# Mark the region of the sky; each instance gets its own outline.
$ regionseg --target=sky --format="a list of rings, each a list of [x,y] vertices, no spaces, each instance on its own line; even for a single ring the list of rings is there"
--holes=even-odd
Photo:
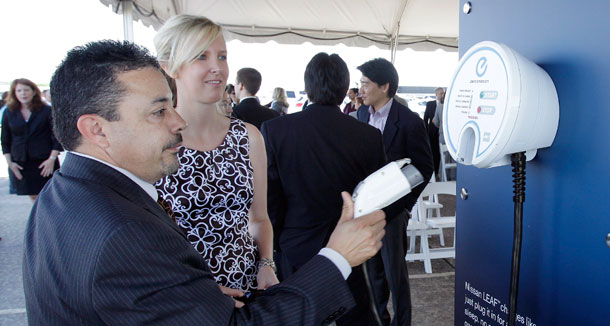
[[[42,89],[48,88],[48,84],[54,70],[64,57],[67,51],[76,46],[100,39],[123,39],[123,25],[122,16],[117,14],[97,0],[0,0],[0,28],[3,38],[0,54],[0,91],[7,90],[11,81],[17,78],[27,78],[39,84]],[[303,89],[303,73],[308,62],[317,52],[337,53],[345,60],[350,70],[351,78],[351,87],[356,87],[361,75],[356,67],[364,62],[377,57],[390,58],[390,52],[376,47],[364,48],[351,48],[340,44],[333,46],[315,46],[308,43],[297,45],[280,45],[272,41],[266,43],[248,44],[237,41],[231,41],[227,43],[230,74],[228,79],[231,84],[234,80],[236,71],[244,67],[252,67],[260,71],[263,77],[263,82],[260,93],[263,97],[269,95],[274,88],[279,86],[289,90],[299,91]],[[431,52],[405,50],[397,52],[395,65],[399,73],[401,86],[447,86],[459,59],[457,52],[446,52],[442,50]],[[134,41],[154,52],[153,39],[155,31],[137,22],[134,25]]]

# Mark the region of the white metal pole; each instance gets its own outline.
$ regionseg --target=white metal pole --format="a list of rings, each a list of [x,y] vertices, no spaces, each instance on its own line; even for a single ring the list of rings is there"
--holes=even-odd
[[[127,41],[134,42],[133,25],[133,14],[132,16],[133,5],[132,0],[122,0],[121,2],[123,15],[124,35],[124,39]]]
[[[391,53],[391,63],[393,63],[394,65],[396,53],[398,44],[398,40],[400,27],[400,21],[397,25],[397,28],[392,40],[391,41],[391,49],[390,47]]]

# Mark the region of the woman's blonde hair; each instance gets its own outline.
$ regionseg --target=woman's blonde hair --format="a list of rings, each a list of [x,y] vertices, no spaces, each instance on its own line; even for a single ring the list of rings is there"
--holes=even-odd
[[[159,62],[169,75],[173,77],[178,70],[184,65],[194,61],[201,54],[206,51],[211,44],[222,34],[222,28],[210,20],[202,16],[184,15],[179,15],[169,18],[154,37],[154,43],[157,54],[157,58]]]
[[[284,89],[280,87],[276,87],[273,92],[272,96],[272,100],[280,103],[284,106],[289,108],[289,104],[287,100],[287,96],[285,91]]]

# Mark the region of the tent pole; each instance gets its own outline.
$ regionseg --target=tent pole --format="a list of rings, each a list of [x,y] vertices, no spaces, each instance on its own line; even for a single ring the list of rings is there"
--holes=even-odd
[[[133,5],[132,0],[121,0],[123,17],[124,36],[124,40],[132,42],[134,41],[133,26],[133,14],[132,16]]]
[[[410,0],[403,0],[400,4],[399,9],[395,12],[395,16],[392,24],[392,28],[391,32],[392,34],[392,38],[390,43],[391,57],[391,61],[393,64],[395,60],[395,56],[398,44],[398,40],[400,33],[400,23],[404,14],[407,4]]]
[[[395,61],[396,51],[397,53],[398,39],[399,35],[400,23],[398,23],[397,28],[393,37],[391,41],[390,47],[391,55],[391,62],[393,65]]]

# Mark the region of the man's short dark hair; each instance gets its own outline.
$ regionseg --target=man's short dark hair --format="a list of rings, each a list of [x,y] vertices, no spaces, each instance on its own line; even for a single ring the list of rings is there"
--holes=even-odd
[[[305,88],[307,95],[311,102],[323,105],[339,105],[343,100],[349,86],[350,78],[348,68],[343,59],[336,54],[329,55],[322,52],[317,54],[311,59],[306,68],[304,75]]]
[[[226,85],[225,90],[226,93],[229,94],[235,93],[235,87],[234,85],[229,83],[229,84]]]
[[[81,115],[94,114],[100,116],[109,121],[116,121],[120,118],[117,111],[118,105],[126,89],[119,81],[117,77],[120,73],[151,67],[161,70],[157,60],[144,48],[126,41],[103,40],[76,47],[68,52],[66,57],[56,70],[51,81],[51,96],[53,100],[53,127],[55,135],[66,150],[73,150],[81,144],[81,135],[77,128],[77,121]]]
[[[350,88],[351,91],[357,95],[358,95],[359,91],[359,89],[357,88]]]
[[[253,68],[241,68],[237,73],[236,82],[241,83],[248,92],[252,95],[256,95],[260,88],[262,81],[262,77],[259,71]]]
[[[398,74],[395,68],[392,63],[385,59],[381,58],[377,58],[364,63],[356,68],[361,71],[363,75],[372,81],[378,84],[380,87],[388,83],[389,83],[388,94],[388,98],[393,98],[396,93],[398,86],[399,79]]]

